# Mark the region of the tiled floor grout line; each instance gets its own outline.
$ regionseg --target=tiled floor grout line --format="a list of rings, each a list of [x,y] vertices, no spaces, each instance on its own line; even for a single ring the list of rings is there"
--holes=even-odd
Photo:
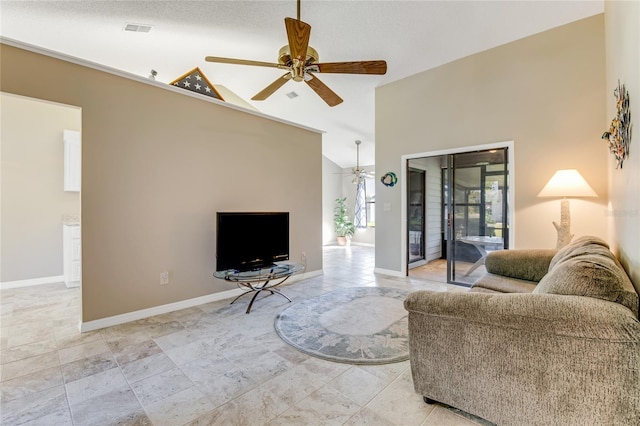
[[[58,364],[62,380],[62,385],[64,388],[66,403],[68,409],[71,416],[71,420],[73,424],[73,418],[71,405],[67,387],[65,378],[64,374],[62,361],[60,358],[60,352],[58,348],[58,339],[54,334],[54,339],[56,343],[56,353],[58,360]]]

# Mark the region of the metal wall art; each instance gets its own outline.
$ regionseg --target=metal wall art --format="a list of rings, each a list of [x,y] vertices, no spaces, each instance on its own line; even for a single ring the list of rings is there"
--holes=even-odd
[[[629,146],[631,138],[631,116],[629,108],[629,96],[625,86],[618,81],[618,87],[613,91],[617,101],[616,104],[617,114],[611,122],[609,130],[604,132],[601,138],[608,142],[610,152],[614,155],[617,161],[617,168],[622,168],[624,160],[629,156]]]
[[[384,185],[388,187],[392,187],[396,184],[398,180],[396,175],[392,172],[387,172],[386,174],[381,177],[381,181]]]

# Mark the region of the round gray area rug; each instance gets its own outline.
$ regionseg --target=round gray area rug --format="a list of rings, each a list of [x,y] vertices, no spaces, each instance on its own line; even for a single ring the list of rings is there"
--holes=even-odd
[[[297,303],[284,310],[275,320],[275,329],[279,336],[287,343],[301,351],[314,356],[332,361],[355,364],[383,364],[403,361],[408,359],[408,314],[402,303],[410,291],[400,289],[380,287],[355,287],[335,291]]]

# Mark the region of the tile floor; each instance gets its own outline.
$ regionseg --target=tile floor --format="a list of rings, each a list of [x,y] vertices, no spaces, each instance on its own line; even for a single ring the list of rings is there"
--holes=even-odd
[[[67,288],[62,283],[1,291],[1,346],[0,373],[1,377],[0,424],[8,425],[189,425],[478,425],[469,419],[440,406],[429,406],[414,392],[408,362],[374,366],[357,366],[326,361],[305,355],[282,342],[273,329],[274,318],[289,304],[283,297],[270,296],[257,300],[250,315],[245,315],[246,298],[230,306],[228,299],[84,334],[79,334],[80,290]],[[465,291],[459,287],[407,278],[394,278],[374,274],[373,248],[353,246],[324,248],[324,275],[289,283],[282,289],[295,301],[348,286],[382,286],[443,291]]]

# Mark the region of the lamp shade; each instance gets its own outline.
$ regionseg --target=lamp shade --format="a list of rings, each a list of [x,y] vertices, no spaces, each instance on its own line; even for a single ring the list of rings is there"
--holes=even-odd
[[[537,197],[598,197],[595,192],[577,170],[573,169],[567,169],[565,170],[558,170],[551,178],[540,192]]]

